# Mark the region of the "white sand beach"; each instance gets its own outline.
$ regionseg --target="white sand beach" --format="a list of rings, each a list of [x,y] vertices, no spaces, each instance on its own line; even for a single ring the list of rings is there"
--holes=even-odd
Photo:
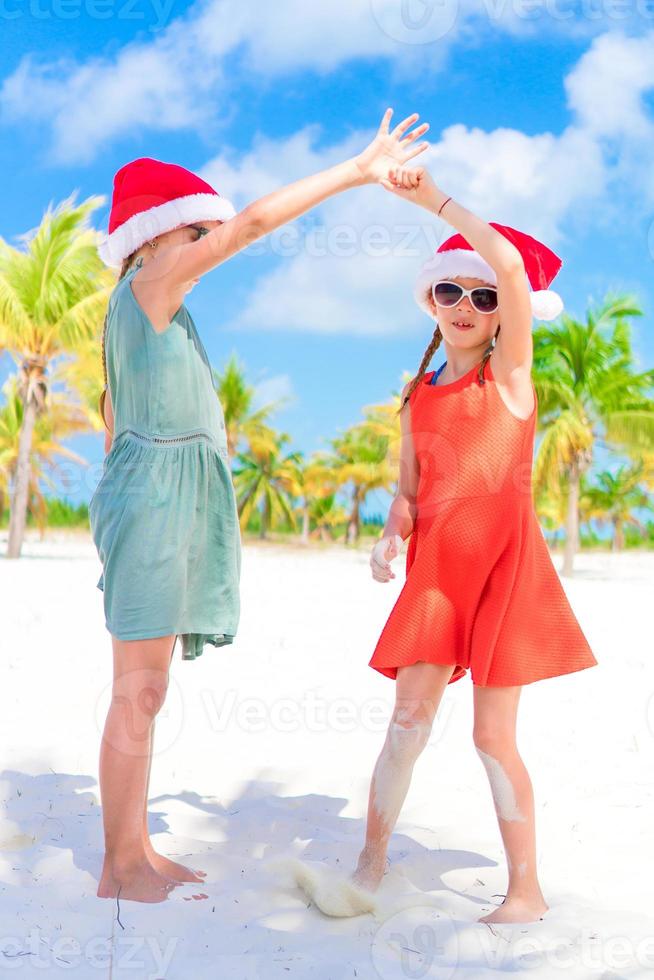
[[[470,674],[447,688],[428,747],[421,757],[391,844],[389,867],[378,894],[381,911],[347,919],[326,918],[295,885],[267,865],[293,855],[349,874],[362,844],[369,781],[393,703],[394,683],[367,666],[374,644],[403,580],[403,558],[393,583],[375,584],[368,569],[368,551],[249,545],[243,551],[241,630],[233,647],[207,648],[196,662],[183,662],[177,645],[166,704],[158,717],[149,804],[150,827],[156,849],[207,872],[205,902],[189,898],[198,886],[184,885],[158,906],[96,898],[102,856],[102,829],[97,776],[99,742],[111,685],[111,647],[96,583],[101,569],[90,538],[51,533],[45,542],[29,536],[20,561],[0,560],[2,676],[0,695],[3,765],[0,780],[0,968],[1,976],[213,980],[296,977],[329,980],[418,977],[484,980],[504,972],[539,980],[612,980],[651,977],[654,966],[654,662],[652,651],[653,554],[581,554],[564,587],[600,664],[580,672],[524,687],[519,712],[519,747],[535,786],[540,882],[551,910],[536,924],[491,927],[475,920],[501,902],[506,886],[505,860],[486,774],[472,743],[472,694]]]

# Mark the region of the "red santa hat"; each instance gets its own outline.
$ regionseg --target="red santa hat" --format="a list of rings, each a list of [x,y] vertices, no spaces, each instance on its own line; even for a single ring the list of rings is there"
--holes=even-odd
[[[527,278],[532,290],[530,296],[533,316],[541,320],[552,320],[563,311],[563,302],[560,296],[548,288],[562,266],[562,260],[544,244],[531,236],[508,226],[490,222],[491,226],[505,236],[519,250],[523,260]],[[415,283],[414,296],[419,306],[432,317],[434,312],[429,300],[432,282],[455,277],[473,277],[497,285],[497,276],[492,268],[461,234],[457,233],[446,240],[432,257],[422,267]]]
[[[125,258],[152,238],[181,226],[204,220],[226,221],[237,214],[231,202],[217,193],[206,181],[184,167],[148,157],[141,157],[127,163],[116,172],[114,177],[112,202],[107,235],[103,237],[98,246],[99,255],[106,265],[119,268]]]

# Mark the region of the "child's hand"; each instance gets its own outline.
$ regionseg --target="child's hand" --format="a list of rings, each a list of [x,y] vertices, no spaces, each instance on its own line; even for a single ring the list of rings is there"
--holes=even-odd
[[[399,553],[403,540],[400,535],[396,534],[389,537],[385,537],[379,540],[375,545],[371,554],[370,561],[373,577],[376,581],[382,582],[386,582],[395,577],[395,574],[391,571],[390,563]]]
[[[414,140],[425,133],[430,126],[425,122],[404,137],[405,132],[420,118],[417,113],[406,118],[389,133],[389,124],[393,110],[389,108],[384,114],[375,139],[353,159],[366,183],[382,182],[387,179],[390,168],[404,165],[407,161],[425,150],[429,144],[425,141],[412,146]]]
[[[427,208],[432,208],[437,197],[437,188],[428,171],[423,167],[407,168],[398,166],[389,169],[387,176],[379,182],[388,190],[409,201]]]

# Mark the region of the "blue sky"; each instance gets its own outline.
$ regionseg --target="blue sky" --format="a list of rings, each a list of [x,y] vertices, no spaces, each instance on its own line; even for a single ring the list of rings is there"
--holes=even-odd
[[[238,208],[276,187],[352,155],[366,144],[387,105],[394,106],[396,121],[415,110],[430,124],[430,150],[421,157],[441,187],[486,219],[509,224],[542,238],[565,262],[554,284],[571,315],[580,315],[609,289],[636,293],[646,315],[634,324],[634,345],[641,368],[654,361],[652,270],[654,247],[654,3],[461,2],[426,0],[333,0],[329,5],[283,0],[275,4],[213,0],[197,4],[58,0],[35,6],[20,0],[0,1],[3,45],[0,51],[0,234],[10,242],[38,224],[46,207],[77,191],[77,200],[103,193],[106,203],[95,212],[95,227],[106,228],[114,171],[142,154],[181,164],[201,174]],[[361,406],[387,399],[406,371],[415,370],[431,333],[430,322],[412,301],[411,284],[422,261],[453,229],[375,186],[339,194],[295,223],[294,238],[275,235],[208,274],[185,300],[217,370],[237,351],[262,402],[280,395],[291,400],[274,421],[307,454],[360,418]],[[69,443],[93,465],[93,476],[56,489],[74,499],[88,499],[98,478],[104,442],[98,433]],[[352,248],[339,247],[339,233],[349,234]],[[7,358],[0,362],[0,382],[11,366]],[[384,234],[386,245],[375,247],[374,234]]]

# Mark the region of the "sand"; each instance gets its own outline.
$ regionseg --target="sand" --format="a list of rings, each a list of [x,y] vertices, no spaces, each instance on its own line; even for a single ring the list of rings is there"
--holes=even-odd
[[[372,580],[366,551],[291,549],[248,545],[243,552],[243,622],[234,646],[207,649],[196,662],[173,661],[168,699],[158,719],[148,818],[155,848],[208,873],[202,888],[184,885],[158,906],[95,897],[103,853],[96,756],[111,684],[111,649],[96,583],[101,570],[90,537],[54,536],[43,542],[30,538],[19,561],[0,560],[2,674],[0,712],[4,764],[0,781],[0,973],[22,977],[255,978],[401,978],[412,976],[484,980],[504,971],[542,980],[565,974],[567,980],[645,978],[654,966],[654,666],[650,622],[654,580],[654,554],[580,554],[575,578],[562,581],[600,665],[524,687],[519,712],[519,747],[534,783],[541,886],[551,911],[537,924],[491,927],[476,920],[501,902],[506,886],[506,865],[487,776],[472,742],[472,689],[469,675],[448,687],[397,824],[376,908],[350,918],[327,917],[275,863],[302,859],[327,881],[352,872],[362,843],[370,775],[382,744],[393,702],[394,682],[367,667],[377,637],[403,582],[401,558],[397,579],[383,585]],[[210,895],[206,902],[185,901],[197,889]]]

